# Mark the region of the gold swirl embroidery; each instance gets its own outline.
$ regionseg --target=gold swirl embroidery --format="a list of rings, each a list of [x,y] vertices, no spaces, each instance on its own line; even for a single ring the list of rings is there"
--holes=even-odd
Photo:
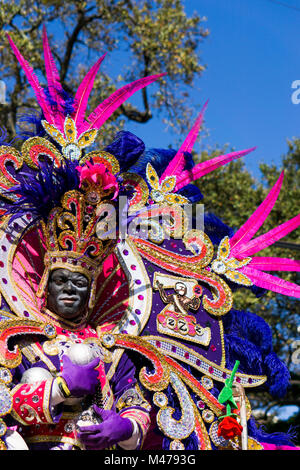
[[[120,166],[118,160],[111,154],[107,152],[103,151],[92,151],[83,156],[80,160],[80,164],[81,166],[88,161],[92,159],[95,164],[104,164],[107,168],[112,174],[116,174],[120,172]]]
[[[42,419],[39,416],[36,410],[29,405],[24,403],[20,407],[20,411],[24,414],[26,410],[28,413],[28,415],[25,419],[27,423],[31,423],[32,421],[36,420],[37,423],[43,423]]]
[[[54,162],[55,166],[59,166],[63,159],[61,154],[53,144],[46,139],[41,137],[32,137],[25,141],[22,146],[22,153],[25,163],[30,167],[36,170],[40,162],[39,160],[40,154],[44,159],[47,155],[48,160]]]
[[[21,391],[20,390],[20,395],[25,395],[23,396],[30,395],[41,385],[41,381],[30,384],[24,384]]]

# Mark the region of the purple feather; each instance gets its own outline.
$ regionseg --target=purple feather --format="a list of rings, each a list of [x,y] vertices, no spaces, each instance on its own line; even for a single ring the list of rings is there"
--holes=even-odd
[[[10,204],[5,205],[6,214],[13,214],[19,217],[28,212],[34,213],[33,215],[46,220],[51,210],[60,204],[61,197],[68,191],[79,188],[79,174],[76,168],[79,162],[66,160],[60,167],[56,168],[53,163],[42,162],[39,166],[39,170],[36,174],[29,171],[19,172],[18,177],[20,184],[11,188],[7,192],[7,196],[11,193],[17,194],[19,198]]]

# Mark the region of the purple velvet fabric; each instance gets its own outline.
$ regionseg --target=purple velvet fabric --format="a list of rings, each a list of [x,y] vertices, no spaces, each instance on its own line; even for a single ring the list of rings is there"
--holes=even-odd
[[[70,392],[72,397],[80,397],[91,394],[95,393],[98,383],[98,373],[95,369],[99,364],[99,359],[97,358],[85,365],[77,365],[73,363],[67,355],[63,355],[63,368],[61,376],[65,381]]]
[[[220,323],[217,317],[209,314],[201,305],[198,311],[190,311],[189,314],[194,315],[198,324],[204,327],[209,326],[211,330],[211,340],[209,346],[206,346],[188,341],[183,337],[179,339],[159,332],[157,330],[157,322],[156,317],[167,305],[161,300],[159,292],[153,289],[152,311],[147,324],[141,334],[142,336],[150,334],[170,339],[177,342],[179,346],[184,345],[191,349],[213,363],[220,365],[223,357],[222,334]],[[187,250],[181,240],[165,240],[161,247],[177,254],[191,256],[191,252]],[[154,273],[157,272],[169,275],[176,275],[176,273],[164,270],[143,258],[143,260],[152,286],[153,284]],[[211,300],[212,296],[211,291],[202,283],[203,295],[207,295]],[[174,292],[171,288],[170,293]]]
[[[102,422],[96,425],[81,427],[77,435],[87,450],[100,450],[108,448],[122,441],[128,440],[132,435],[133,429],[132,422],[127,418],[122,418],[119,414],[112,410],[103,410],[94,405],[94,409],[97,414],[102,420]]]

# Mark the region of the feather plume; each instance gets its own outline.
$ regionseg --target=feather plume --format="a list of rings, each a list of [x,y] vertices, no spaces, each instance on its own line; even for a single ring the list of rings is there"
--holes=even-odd
[[[11,47],[26,76],[29,82],[35,93],[38,102],[43,112],[46,119],[49,123],[54,123],[52,114],[49,109],[43,88],[41,86],[32,68],[24,58],[11,38],[7,32],[7,37]]]
[[[49,92],[53,100],[57,105],[57,110],[54,115],[54,119],[55,123],[59,130],[63,131],[64,117],[59,110],[60,106],[64,107],[64,103],[62,97],[63,93],[63,89],[60,82],[60,77],[53,58],[49,44],[45,26],[43,26],[43,44],[45,64],[46,76],[47,79]]]
[[[279,178],[265,199],[241,228],[236,233],[230,240],[231,249],[229,254],[238,259],[245,259],[271,245],[295,229],[300,225],[300,214],[260,236],[251,240],[253,236],[267,218],[277,199],[280,191],[283,179],[283,171]],[[262,271],[285,271],[300,272],[300,261],[285,258],[267,257],[253,257],[248,265],[237,270],[246,275],[256,286],[289,296],[300,297],[300,286],[264,272]]]
[[[124,86],[112,94],[99,105],[97,107],[88,117],[86,122],[79,128],[79,134],[80,134],[87,130],[94,128],[98,129],[102,126],[118,107],[137,91],[146,86],[150,84],[166,74],[165,73],[156,75],[144,77]]]
[[[246,275],[256,286],[281,294],[298,298],[300,298],[300,286],[294,283],[289,282],[275,276],[268,274],[257,269],[253,268],[248,265],[240,269],[239,271]]]
[[[177,191],[191,182],[196,180],[213,171],[219,167],[224,165],[231,161],[246,155],[256,149],[256,147],[245,150],[234,152],[216,157],[210,160],[195,165],[192,169],[183,171],[177,180],[175,188],[175,191]]]
[[[241,257],[251,256],[253,254],[266,248],[285,236],[292,231],[299,227],[300,223],[300,214],[264,234],[252,240],[246,244],[239,245],[239,247],[235,246],[235,250],[231,249],[231,254],[240,258]]]
[[[67,191],[79,188],[79,174],[76,168],[79,162],[75,161],[65,160],[60,167],[55,167],[54,163],[43,162],[39,164],[39,172],[33,173],[26,171],[20,172],[18,176],[19,180],[19,185],[13,187],[6,191],[7,195],[11,193],[18,195],[18,199],[12,203],[5,206],[6,214],[10,214],[18,217],[30,212],[39,218],[47,219],[50,212],[54,207],[59,206],[62,197]]]
[[[172,175],[177,177],[183,171],[185,164],[185,153],[191,153],[199,132],[201,125],[203,121],[204,114],[208,103],[208,101],[206,101],[193,126],[187,136],[185,140],[173,159],[172,160],[167,167],[160,178],[160,183],[167,177]]]
[[[79,86],[74,98],[75,102],[75,110],[72,116],[77,126],[83,124],[87,105],[89,96],[93,87],[94,81],[100,67],[100,66],[106,55],[105,53],[103,56],[99,58],[97,62],[93,65],[84,78]]]
[[[240,229],[236,233],[230,240],[231,248],[231,252],[234,257],[238,251],[239,253],[239,246],[241,243],[245,243],[250,240],[262,225],[268,216],[274,205],[278,197],[282,184],[284,173],[282,172],[279,178],[275,184],[270,191],[268,195],[265,199]]]
[[[250,267],[256,268],[256,269],[264,271],[287,271],[300,272],[300,261],[287,258],[273,257],[254,257],[248,265]]]

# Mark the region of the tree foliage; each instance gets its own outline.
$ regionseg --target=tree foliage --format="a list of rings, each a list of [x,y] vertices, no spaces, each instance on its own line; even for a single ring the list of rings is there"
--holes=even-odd
[[[90,103],[91,110],[117,88],[129,82],[147,75],[166,72],[167,76],[155,84],[141,91],[141,99],[133,104],[126,103],[112,116],[114,132],[122,127],[126,118],[142,124],[152,118],[154,110],[163,109],[165,120],[180,129],[179,122],[183,128],[189,115],[188,89],[192,86],[195,74],[199,75],[204,69],[199,56],[199,44],[209,33],[203,26],[204,21],[198,16],[187,17],[180,0],[119,0],[76,1],[72,0],[38,0],[34,1],[22,0],[15,2],[4,0],[0,5],[0,73],[8,88],[7,105],[0,105],[1,126],[5,126],[11,136],[16,135],[16,126],[19,114],[37,107],[25,78],[11,52],[5,33],[9,33],[24,56],[37,73],[45,86],[42,47],[42,25],[46,26],[55,58],[64,88],[74,93],[89,67],[105,52],[110,51],[112,56],[108,61],[116,71],[113,75],[107,73],[104,63],[97,77]],[[111,137],[112,127],[108,122],[102,134]]]

